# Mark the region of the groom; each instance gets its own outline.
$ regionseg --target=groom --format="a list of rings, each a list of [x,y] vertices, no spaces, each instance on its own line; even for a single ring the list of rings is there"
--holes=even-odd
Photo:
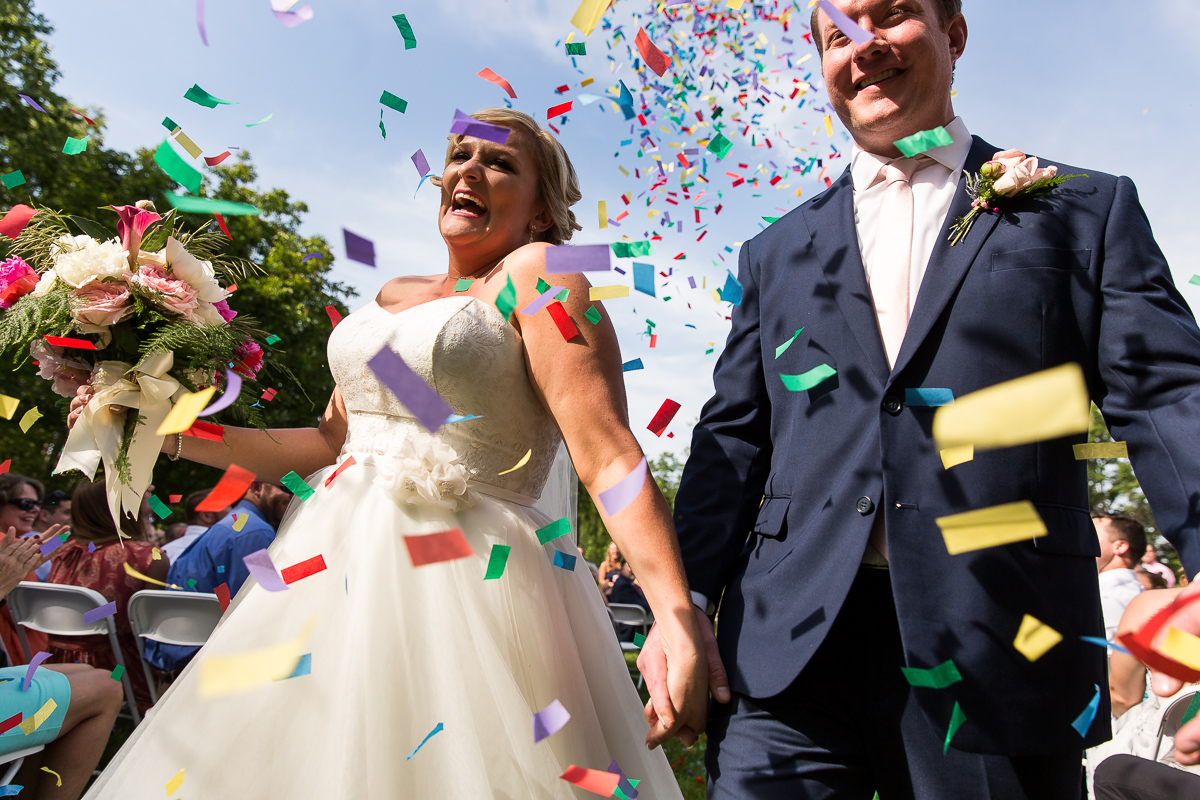
[[[1084,435],[974,453],[973,460],[944,462],[930,433],[934,413],[911,389],[950,389],[955,397],[1065,363],[1077,363],[1116,440],[1124,440],[1163,533],[1176,546],[1190,575],[1200,569],[1200,331],[1175,286],[1129,180],[1096,173],[1070,180],[1042,198],[1010,198],[980,217],[963,240],[951,247],[947,228],[972,208],[965,184],[1000,148],[972,137],[950,103],[953,69],[968,40],[960,0],[832,0],[873,38],[857,45],[818,7],[813,28],[831,101],[857,144],[848,170],[825,192],[784,217],[741,248],[739,277],[745,292],[715,374],[716,393],[702,412],[675,505],[675,519],[693,595],[705,614],[719,614],[719,649],[729,688],[716,665],[708,737],[709,798],[946,798],[1079,798],[1082,750],[1111,738],[1105,650],[1079,638],[1103,636],[1085,470],[1071,449]],[[935,520],[943,516],[1018,501],[1033,501],[1049,533],[1042,538],[950,556]],[[1062,641],[1032,662],[1012,644],[1027,614],[1060,632]],[[665,709],[661,647],[652,633],[639,660],[652,691],[647,716]],[[941,126],[954,140],[917,158],[901,158],[894,141]],[[797,376],[825,364],[837,373],[808,391],[789,391],[780,375]]]

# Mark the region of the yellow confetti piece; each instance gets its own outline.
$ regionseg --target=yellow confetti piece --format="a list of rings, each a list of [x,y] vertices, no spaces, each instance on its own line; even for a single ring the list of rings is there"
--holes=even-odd
[[[201,155],[202,151],[186,134],[180,131],[174,140],[195,159]]]
[[[604,229],[608,227],[606,205],[606,201],[600,200],[598,203],[598,208],[599,228]]]
[[[621,285],[610,285],[608,286],[594,286],[589,288],[589,299],[593,301],[611,299],[629,296],[629,287]]]
[[[43,416],[36,406],[25,413],[19,423],[19,427],[23,433],[27,433],[30,428]]]
[[[155,546],[152,550],[152,560],[161,560],[162,555],[158,548]]]
[[[242,530],[248,520],[248,514],[243,513],[237,515],[233,527],[232,525],[234,531],[239,532]]]
[[[1078,444],[1073,446],[1075,460],[1101,459],[1112,458],[1128,458],[1127,442],[1101,442],[1097,443]]]
[[[15,413],[20,403],[19,399],[0,394],[0,416],[7,420],[11,420]]]
[[[611,0],[582,0],[570,22],[586,36],[589,36],[596,25],[600,20],[610,1]]]
[[[594,78],[589,77],[582,81],[581,80],[580,87],[586,87],[594,82]]]
[[[940,451],[940,455],[945,469],[949,469],[960,464],[972,461],[974,457],[974,446],[969,444],[957,447],[947,448]]]
[[[57,780],[56,787],[61,787],[62,783],[61,776],[56,772],[52,770],[47,767],[43,766],[41,770],[55,776],[56,780]]]
[[[1021,625],[1013,644],[1015,648],[1031,662],[1035,661],[1060,642],[1063,638],[1060,633],[1031,615],[1026,614],[1023,618]]]
[[[726,6],[731,9],[736,10],[740,10],[745,0],[728,0]]]
[[[1200,670],[1200,637],[1196,636],[1173,627],[1169,627],[1159,649],[1165,655],[1194,670]]]
[[[933,433],[940,449],[971,444],[980,449],[998,448],[1034,442],[1087,431],[1090,421],[1088,393],[1080,367],[1072,363],[1005,382],[957,398],[953,405],[939,407],[934,419]]]
[[[719,303],[721,302],[721,298],[720,294],[718,290],[715,289],[710,291],[710,293],[713,298],[715,302]]]
[[[824,117],[824,125],[828,136],[831,137],[833,132],[831,118],[830,114]]]
[[[32,716],[22,721],[19,726],[26,735],[30,735],[35,731],[53,714],[57,707],[56,702],[52,699],[48,699],[44,705]]]
[[[185,774],[185,770],[181,769],[171,780],[166,783],[165,787],[167,795],[171,795],[180,788],[184,780]]]
[[[293,639],[261,649],[235,655],[209,656],[201,661],[197,695],[205,700],[242,692],[286,678],[294,671],[315,624],[313,620],[306,624],[301,634]]]
[[[938,518],[936,521],[942,532],[949,554],[953,555],[976,550],[1045,536],[1048,530],[1030,501],[1020,501]]]
[[[515,471],[526,465],[531,458],[532,450],[529,450],[513,467],[507,470],[497,473],[499,475],[504,475]]]
[[[149,583],[175,589],[183,588],[173,584],[168,584],[162,581],[157,580],[141,573],[132,567],[126,562],[124,565],[125,572],[132,577]]]
[[[179,433],[191,427],[199,414],[208,404],[215,391],[215,387],[209,387],[198,392],[185,394],[178,399],[170,412],[157,429],[156,435],[161,436],[174,433]]]

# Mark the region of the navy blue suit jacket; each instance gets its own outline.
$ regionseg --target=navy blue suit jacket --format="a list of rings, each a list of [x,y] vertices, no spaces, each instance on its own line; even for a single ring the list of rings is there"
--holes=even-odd
[[[908,666],[926,669],[953,658],[964,680],[946,690],[916,689],[922,709],[944,731],[956,700],[968,719],[953,741],[966,751],[1020,755],[1076,750],[1109,739],[1106,653],[1079,636],[1103,636],[1096,570],[1097,538],[1089,514],[1084,462],[1074,460],[1072,448],[1084,435],[983,452],[967,463],[944,470],[931,431],[934,409],[904,405],[907,388],[949,388],[957,396],[1072,361],[1082,366],[1090,393],[1117,440],[1124,440],[1162,533],[1175,545],[1190,575],[1200,570],[1200,331],[1171,278],[1130,179],[1094,173],[1062,184],[1047,197],[1009,200],[1001,213],[984,213],[964,240],[950,248],[944,230],[929,263],[896,365],[889,371],[854,228],[850,173],[743,245],[738,273],[745,292],[714,375],[716,389],[696,428],[675,507],[675,520],[691,588],[719,601],[718,641],[734,690],[755,698],[775,695],[790,684],[822,641],[854,580],[875,514],[885,514],[892,586]],[[1044,538],[950,557],[935,520],[941,516],[1022,500],[1032,500],[1049,530]],[[1032,663],[1011,644],[1026,613],[1062,632],[1064,641]],[[838,374],[809,392],[788,392],[778,375],[798,374],[825,363]],[[1083,739],[1071,726],[1099,685],[1104,695],[1095,722]],[[964,170],[975,173],[997,149],[976,137]],[[963,178],[946,224],[970,210]],[[777,360],[774,350],[803,326],[803,332]],[[871,658],[871,641],[865,641],[849,658]],[[866,515],[858,510],[864,496],[875,508]],[[1060,164],[1060,174],[1083,172]]]

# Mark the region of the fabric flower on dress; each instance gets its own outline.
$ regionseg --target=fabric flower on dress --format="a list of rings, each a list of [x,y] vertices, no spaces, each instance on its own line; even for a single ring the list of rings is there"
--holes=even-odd
[[[413,430],[409,432],[396,449],[388,452],[386,457],[376,460],[377,474],[373,483],[388,491],[398,504],[429,505],[453,511],[472,506],[480,499],[469,487],[470,472],[458,462],[458,454],[453,448],[426,432]]]

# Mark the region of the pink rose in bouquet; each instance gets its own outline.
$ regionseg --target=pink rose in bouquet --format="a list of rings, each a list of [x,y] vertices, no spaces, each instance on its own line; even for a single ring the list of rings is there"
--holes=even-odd
[[[128,279],[131,284],[142,289],[151,295],[151,299],[167,310],[191,321],[195,321],[195,312],[199,305],[195,290],[186,282],[176,278],[159,267],[151,265],[141,265]]]
[[[0,309],[7,309],[18,299],[31,291],[38,284],[39,275],[18,256],[14,256],[0,263]]]
[[[133,311],[130,292],[125,282],[107,281],[96,281],[72,292],[79,302],[72,310],[72,315],[77,321],[95,326],[108,327],[122,320]]]
[[[237,349],[234,356],[235,360],[234,370],[244,377],[253,379],[261,368],[264,354],[260,346],[252,340],[245,340]]]
[[[52,381],[52,390],[57,394],[64,397],[74,397],[79,387],[85,385],[90,379],[90,366],[84,362],[67,358],[43,340],[35,340],[31,347],[31,355],[38,365],[39,377]]]

